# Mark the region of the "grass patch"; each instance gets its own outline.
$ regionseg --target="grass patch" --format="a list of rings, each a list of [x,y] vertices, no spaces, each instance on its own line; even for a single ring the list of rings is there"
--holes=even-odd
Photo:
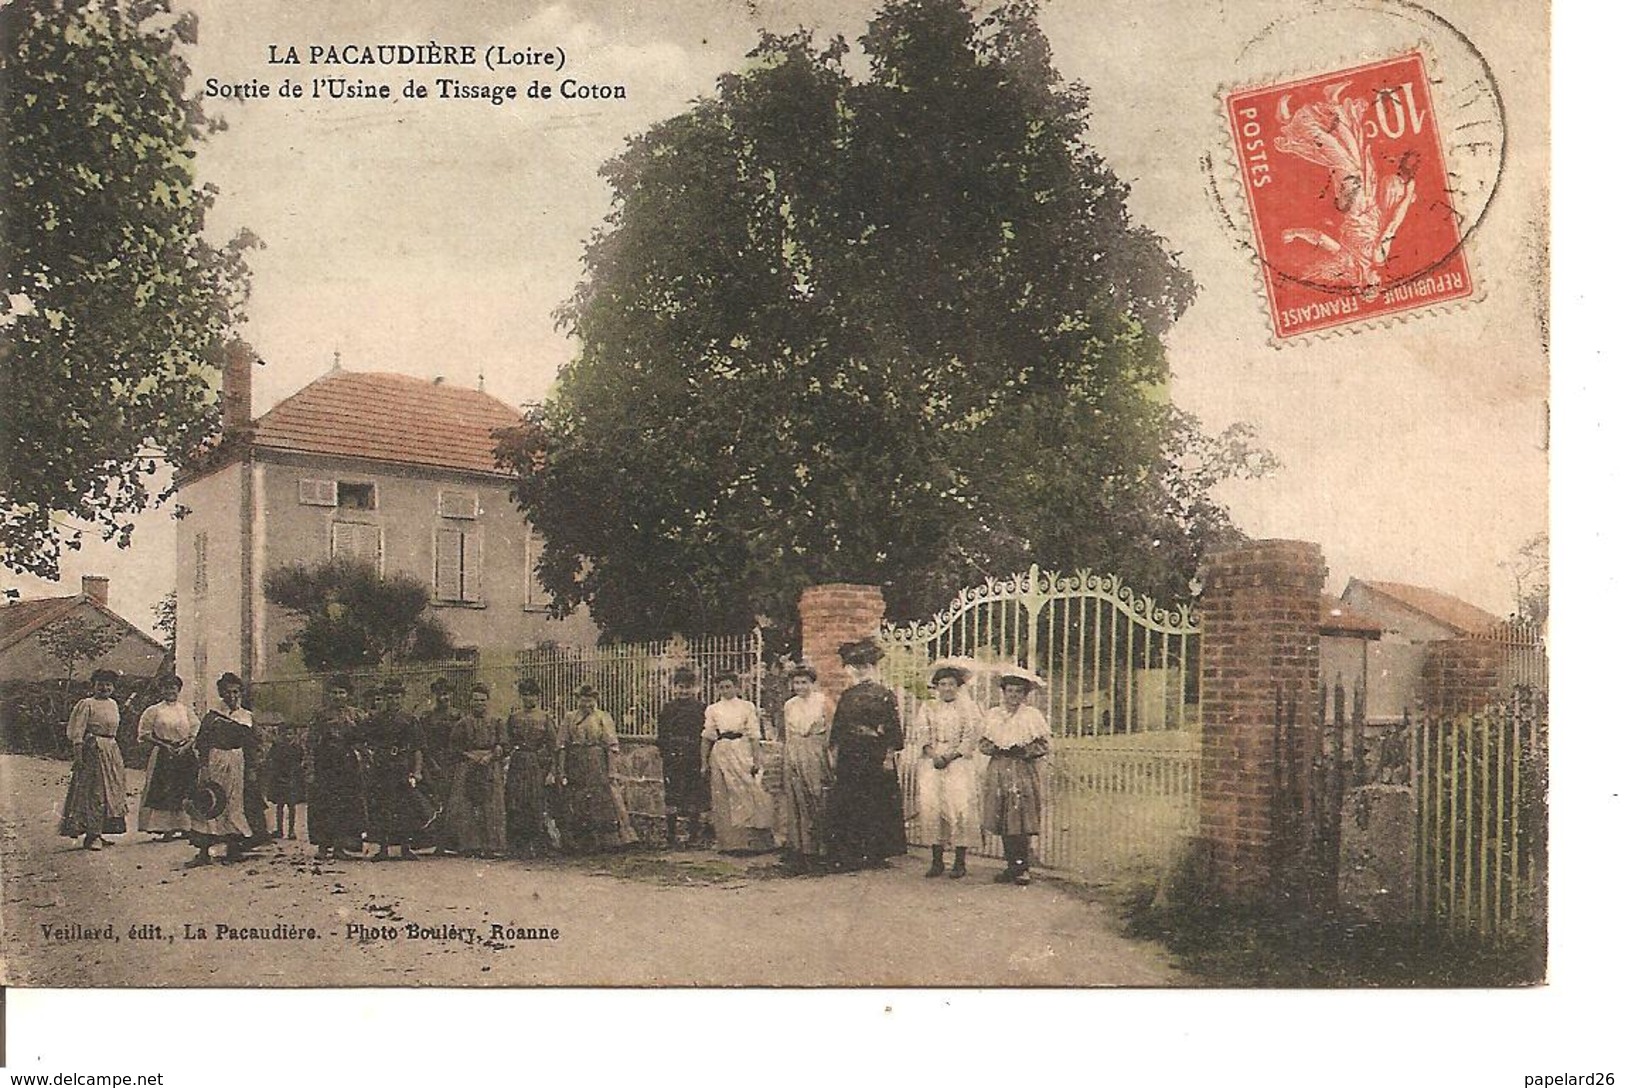
[[[1416,925],[1377,924],[1317,918],[1277,917],[1210,906],[1157,905],[1148,892],[1128,906],[1128,932],[1135,937],[1159,941],[1175,954],[1183,969],[1215,986],[1342,988],[1378,987],[1409,988],[1509,987],[1541,984],[1547,971],[1544,933],[1496,940],[1451,934]]]

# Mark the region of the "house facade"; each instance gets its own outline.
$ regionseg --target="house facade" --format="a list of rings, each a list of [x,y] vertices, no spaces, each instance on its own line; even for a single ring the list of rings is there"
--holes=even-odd
[[[205,698],[218,674],[231,670],[255,680],[303,672],[298,650],[283,650],[296,625],[264,597],[265,573],[286,564],[316,565],[338,556],[359,559],[386,575],[407,574],[432,587],[431,609],[464,654],[507,652],[549,641],[573,645],[592,644],[598,633],[583,611],[559,621],[546,614],[547,599],[532,574],[541,545],[508,494],[513,479],[495,465],[493,431],[519,423],[520,413],[483,392],[400,375],[333,370],[255,420],[250,410],[251,352],[239,342],[228,354],[224,395],[226,437],[213,459],[181,481],[176,500],[182,515],[177,545],[177,669],[198,699]]]
[[[119,638],[95,660],[76,664],[76,679],[84,679],[92,668],[110,668],[132,677],[152,677],[162,669],[166,651],[161,644],[108,606],[109,579],[101,576],[83,576],[80,593],[76,595],[11,602],[0,608],[0,682],[17,680],[32,681],[62,678],[64,664],[51,655],[41,640],[42,634],[61,621],[78,618],[91,625],[110,628]]]

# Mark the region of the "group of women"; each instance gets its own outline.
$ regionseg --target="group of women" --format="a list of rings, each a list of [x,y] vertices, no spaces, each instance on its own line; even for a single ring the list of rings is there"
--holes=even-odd
[[[229,672],[216,684],[221,706],[200,718],[179,698],[183,682],[173,675],[159,680],[161,699],[140,716],[137,741],[151,746],[137,827],[163,839],[186,838],[198,849],[188,868],[232,859],[275,838],[297,838],[298,809],[305,805],[307,834],[319,859],[348,858],[374,846],[373,860],[416,859],[418,848],[468,856],[537,855],[551,849],[592,850],[636,841],[629,815],[611,775],[611,759],[620,748],[612,718],[597,706],[597,693],[588,686],[576,691],[576,709],[557,722],[539,706],[538,688],[532,681],[519,683],[520,707],[504,718],[490,714],[488,686],[473,684],[465,710],[452,707],[452,686],[442,678],[433,684],[434,705],[420,718],[404,710],[404,688],[396,681],[369,692],[365,708],[351,705],[349,681],[333,676],[325,686],[323,705],[304,732],[289,724],[260,727],[243,703],[244,684]],[[98,851],[127,829],[124,761],[117,740],[121,709],[112,696],[117,674],[99,669],[92,677],[92,694],[75,705],[67,729],[74,760],[58,831]],[[275,806],[274,832],[265,814]]]
[[[416,849],[479,857],[609,849],[637,841],[626,805],[610,773],[619,742],[614,723],[589,685],[575,691],[576,708],[558,721],[541,707],[534,682],[519,682],[520,707],[503,718],[490,713],[490,688],[473,684],[464,710],[455,709],[448,681],[433,684],[434,705],[419,718],[405,711],[399,682],[369,692],[369,708],[352,707],[348,681],[333,677],[306,735],[281,725],[269,739],[243,705],[243,681],[229,672],[217,684],[221,707],[200,720],[179,698],[182,681],[172,676],[160,680],[161,699],[140,718],[138,740],[152,744],[137,828],[167,838],[186,836],[198,850],[188,866],[211,864],[218,844],[226,861],[271,838],[297,837],[297,807],[307,804],[307,831],[319,859],[353,857],[371,843],[374,860],[417,858]],[[920,835],[932,851],[926,877],[967,875],[966,855],[984,831],[1002,838],[1007,866],[997,881],[1028,884],[1031,844],[1042,818],[1037,761],[1049,752],[1049,725],[1027,699],[1040,680],[1019,666],[999,669],[1000,703],[983,711],[965,690],[971,665],[941,662],[930,675],[933,698],[920,706],[906,745],[896,696],[878,680],[881,647],[869,638],[839,648],[851,683],[833,705],[806,664],[789,670],[792,697],[784,704],[783,786],[778,803],[763,784],[763,726],[755,706],[741,697],[737,677],[720,677],[714,702],[701,704],[695,673],[681,668],[674,678],[676,697],[661,710],[658,740],[664,766],[668,842],[675,845],[678,818],[688,819],[691,844],[702,840],[707,809],[718,849],[752,854],[776,849],[779,830],[791,869],[880,867],[907,851],[898,758],[913,761]],[[59,829],[95,851],[126,827],[125,785],[112,672],[92,674],[93,694],[75,706],[67,730],[76,755]],[[267,828],[267,806],[276,806],[275,832]],[[975,756],[989,757],[979,775]]]
[[[415,848],[470,857],[537,856],[551,850],[588,851],[635,842],[628,811],[611,777],[611,759],[620,749],[612,718],[597,706],[598,693],[589,686],[576,691],[576,708],[557,723],[539,704],[539,687],[526,679],[517,685],[521,706],[502,718],[490,712],[490,687],[480,682],[470,688],[466,710],[455,710],[451,685],[442,678],[431,686],[435,704],[418,721],[402,709],[399,684],[382,688],[383,707],[365,716],[349,705],[347,687],[341,679],[328,685],[326,706],[311,727],[307,827],[318,857],[345,858],[363,850],[363,840],[378,847],[372,859],[417,858]]]
[[[1014,665],[999,670],[1000,703],[984,713],[964,690],[971,666],[947,662],[932,670],[933,699],[921,705],[906,744],[897,699],[878,679],[881,648],[869,639],[842,645],[839,653],[852,682],[834,705],[816,686],[816,671],[802,664],[788,671],[793,694],[784,706],[782,824],[788,865],[802,872],[827,864],[837,869],[879,867],[907,851],[898,756],[915,761],[919,830],[933,853],[926,877],[967,876],[966,855],[984,830],[1002,838],[1007,865],[997,881],[1028,884],[1032,839],[1039,831],[1041,812],[1037,762],[1049,751],[1049,730],[1043,715],[1027,701],[1040,679]],[[711,806],[719,847],[747,852],[771,843],[772,801],[761,788],[757,744],[760,728],[754,707],[740,699],[731,677],[719,682],[720,699],[705,710],[702,750],[708,753]],[[668,839],[674,839],[677,811],[695,812],[690,775],[681,764],[688,749],[667,739],[670,707],[662,712],[662,744],[668,789]],[[679,698],[691,698],[692,674],[679,676]],[[974,756],[987,755],[986,769],[978,776]],[[951,870],[946,863],[946,850],[955,851]]]
[[[250,712],[242,705],[243,684],[234,674],[226,673],[218,684],[223,710],[211,711],[201,722],[190,708],[179,701],[183,682],[172,674],[159,679],[160,701],[144,710],[137,727],[137,741],[151,746],[145,783],[138,806],[138,829],[166,838],[189,837],[199,848],[199,859],[209,860],[211,847],[222,842],[233,857],[245,846],[268,839],[256,756],[261,746]],[[83,837],[84,848],[97,851],[108,844],[107,836],[125,833],[127,810],[123,755],[117,741],[121,707],[112,696],[117,674],[108,669],[92,673],[92,694],[75,705],[66,730],[74,760],[58,831],[66,837]]]

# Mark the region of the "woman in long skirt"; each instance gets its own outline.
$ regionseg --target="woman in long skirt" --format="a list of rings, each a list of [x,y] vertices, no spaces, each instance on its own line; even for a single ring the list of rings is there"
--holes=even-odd
[[[447,677],[436,677],[430,686],[432,705],[420,716],[424,745],[422,794],[427,797],[435,812],[428,825],[420,834],[416,846],[437,846],[441,839],[441,819],[448,791],[449,768],[452,761],[449,748],[451,729],[462,715],[454,704],[455,689]]]
[[[587,684],[576,691],[577,707],[565,720],[558,739],[566,824],[565,831],[571,850],[587,851],[630,844],[636,840],[623,799],[619,797],[611,777],[612,757],[620,752],[613,718],[598,706],[598,690]]]
[[[382,705],[367,722],[360,735],[360,745],[367,758],[363,777],[366,802],[366,834],[369,841],[379,846],[373,861],[388,861],[390,847],[395,845],[400,860],[418,860],[410,844],[422,829],[428,816],[417,791],[422,772],[422,735],[418,721],[404,709],[404,684],[393,678],[381,686]]]
[[[831,743],[835,751],[834,778],[828,809],[830,852],[836,865],[851,868],[889,868],[887,858],[907,853],[901,790],[895,756],[903,747],[900,713],[895,695],[878,682],[878,664],[884,653],[872,638],[842,645],[839,652],[854,684],[841,694],[832,720]]]
[[[366,805],[359,746],[360,727],[355,709],[350,706],[350,683],[339,675],[328,679],[324,693],[325,704],[309,727],[306,754],[310,771],[306,819],[309,841],[315,846],[317,859],[348,858],[361,851],[366,821]]]
[[[75,757],[58,832],[67,838],[83,836],[84,849],[101,850],[105,835],[125,833],[127,807],[123,758],[116,739],[120,721],[120,707],[112,695],[118,673],[100,668],[91,674],[92,695],[79,701],[70,715],[66,734]]]
[[[785,738],[785,832],[788,865],[795,871],[806,871],[823,852],[825,833],[825,795],[831,779],[829,740],[832,707],[827,696],[816,688],[817,673],[811,666],[802,664],[792,668],[788,675],[793,695],[784,704]]]
[[[185,865],[191,867],[212,864],[211,847],[220,842],[226,845],[225,861],[236,860],[253,832],[245,811],[246,750],[253,741],[251,713],[242,705],[244,683],[236,674],[227,672],[217,682],[217,690],[225,710],[210,712],[201,724],[195,745],[199,760],[197,800],[189,814],[189,837],[199,853]]]
[[[980,749],[991,758],[984,773],[982,796],[982,829],[1001,837],[1008,867],[994,879],[1001,883],[1029,884],[1030,847],[1032,838],[1040,832],[1041,810],[1037,761],[1049,753],[1049,727],[1041,712],[1026,703],[1028,695],[1037,685],[1037,677],[1024,669],[1012,669],[1000,675],[1001,703],[987,712]]]
[[[151,742],[151,748],[138,814],[138,829],[160,835],[166,839],[182,837],[191,827],[183,805],[195,786],[197,777],[197,758],[192,746],[200,724],[192,709],[178,700],[184,682],[173,674],[161,677],[158,682],[161,700],[144,711],[138,723],[137,742]]]
[[[920,837],[931,847],[932,857],[926,877],[940,877],[945,873],[944,852],[950,846],[955,852],[950,878],[965,877],[967,849],[979,839],[973,757],[978,751],[982,718],[974,702],[960,693],[968,674],[966,669],[950,665],[937,668],[931,678],[936,699],[920,704],[916,717],[913,742],[918,752],[915,779],[918,796]]]
[[[539,706],[539,684],[527,677],[517,684],[522,707],[509,714],[507,728],[512,750],[508,765],[506,783],[507,834],[511,852],[517,857],[537,857],[551,844],[549,829],[554,824],[552,795],[556,781],[555,763],[557,742],[551,716]]]
[[[507,849],[504,759],[509,745],[504,721],[488,714],[490,691],[484,683],[476,683],[471,690],[469,711],[453,725],[450,736],[450,764],[442,823],[442,847],[463,855],[481,857],[502,855]]]
[[[760,853],[774,850],[772,799],[760,782],[759,744],[762,728],[756,706],[739,697],[737,677],[724,675],[717,680],[718,700],[707,707],[701,752],[702,769],[709,773],[713,821],[718,849],[725,853]]]

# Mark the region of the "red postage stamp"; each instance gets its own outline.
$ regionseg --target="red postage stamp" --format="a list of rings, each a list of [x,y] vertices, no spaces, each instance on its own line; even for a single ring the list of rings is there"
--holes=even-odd
[[[1238,159],[1275,335],[1284,339],[1467,298],[1474,289],[1462,243],[1463,237],[1422,54],[1414,51],[1389,59],[1301,80],[1230,91],[1223,100]]]

